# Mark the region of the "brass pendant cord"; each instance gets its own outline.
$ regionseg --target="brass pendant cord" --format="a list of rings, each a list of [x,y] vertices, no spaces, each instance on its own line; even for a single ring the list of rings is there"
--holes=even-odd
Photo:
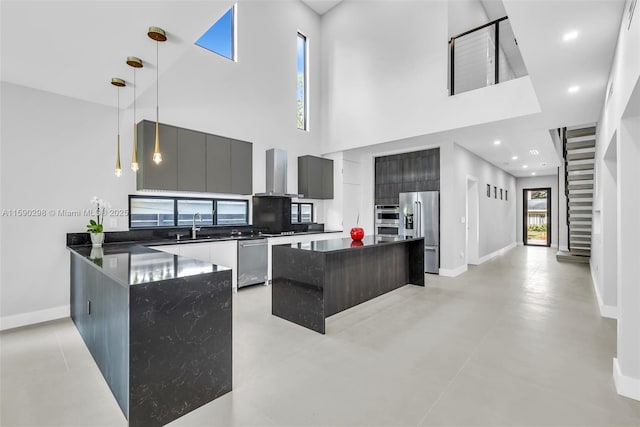
[[[136,114],[136,69],[134,66],[133,79],[133,91],[134,95],[133,104],[133,143],[132,164],[131,166],[133,171],[138,171],[139,167],[137,159],[137,137]]]
[[[120,132],[119,123],[120,125],[119,114],[120,110],[119,105],[120,93],[119,95],[120,89],[120,87],[117,87],[117,155],[115,171],[116,176],[119,177],[121,174],[120,150]]]
[[[154,151],[153,160],[158,165],[162,160],[160,149],[159,132],[159,43],[156,39],[156,102],[156,128],[155,147]]]

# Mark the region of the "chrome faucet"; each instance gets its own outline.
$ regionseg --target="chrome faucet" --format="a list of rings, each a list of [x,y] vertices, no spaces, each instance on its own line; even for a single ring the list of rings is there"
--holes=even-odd
[[[196,216],[198,217],[200,222],[202,222],[202,217],[200,213],[194,213],[193,216],[193,223],[191,231],[192,231],[192,239],[196,239],[197,237],[197,231],[199,231],[201,229],[196,227]]]

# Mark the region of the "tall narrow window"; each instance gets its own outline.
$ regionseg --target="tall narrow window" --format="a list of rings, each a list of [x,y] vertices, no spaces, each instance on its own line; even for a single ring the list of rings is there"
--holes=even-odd
[[[234,5],[220,18],[197,40],[195,44],[234,61],[236,60],[236,45],[235,41],[236,27],[236,5]]]
[[[303,34],[299,33],[297,35],[297,128],[303,130],[307,130],[307,121],[308,117],[307,112],[307,39]]]

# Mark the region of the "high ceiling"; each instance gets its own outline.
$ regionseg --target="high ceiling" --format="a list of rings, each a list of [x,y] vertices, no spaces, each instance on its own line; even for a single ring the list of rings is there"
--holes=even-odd
[[[188,47],[233,4],[234,0],[152,2],[148,1],[126,2],[98,0],[78,1],[51,1],[3,0],[1,4],[1,76],[4,81],[106,105],[115,105],[115,91],[109,83],[112,77],[122,77],[131,85],[132,69],[125,64],[126,57],[133,55],[142,58],[146,68],[137,73],[138,95],[155,84],[156,44],[146,36],[148,26],[159,26],[167,31],[168,41],[159,46],[160,74],[179,62]],[[606,86],[624,7],[624,0],[504,0],[504,9],[508,15],[541,108],[540,114],[519,119],[451,131],[448,137],[515,176],[525,176],[534,171],[540,174],[552,173],[553,169],[540,164],[557,165],[557,159],[548,130],[563,126],[574,126],[596,122],[604,101]],[[341,0],[302,0],[320,15],[335,7]],[[502,14],[502,8],[497,0],[481,0],[488,14]],[[578,32],[577,38],[570,42],[563,42],[563,36],[570,31]],[[133,98],[130,91],[121,100],[121,107],[128,107]],[[531,149],[538,149],[539,155],[530,160],[526,157]],[[523,161],[538,165],[538,169],[522,168]],[[567,91],[570,86],[580,86],[580,90],[572,95]],[[497,138],[504,142],[499,146],[492,145]],[[518,162],[510,159],[518,154]]]
[[[125,63],[127,56],[136,56],[142,59],[145,67],[136,75],[138,95],[156,82],[156,43],[147,36],[149,26],[161,27],[166,31],[168,40],[158,46],[161,73],[177,61],[188,47],[201,35],[233,4],[232,0],[168,2],[155,2],[141,1],[129,2],[92,0],[86,1],[53,1],[3,0],[1,4],[1,49],[2,55],[1,76],[4,81],[101,104],[115,106],[116,100],[115,88],[110,83],[112,77],[122,77],[131,86],[134,71]],[[122,92],[121,107],[128,106],[133,99],[131,92]]]

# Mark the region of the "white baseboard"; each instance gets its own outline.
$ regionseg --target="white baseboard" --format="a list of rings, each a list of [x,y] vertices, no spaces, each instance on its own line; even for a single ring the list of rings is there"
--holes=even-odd
[[[629,377],[622,374],[617,358],[613,358],[613,375],[617,393],[623,396],[640,401],[640,379]]]
[[[440,268],[439,271],[439,275],[446,277],[455,277],[460,275],[467,271],[467,265],[463,265],[459,267],[454,269],[446,269]]]
[[[66,305],[48,309],[25,313],[0,317],[0,330],[6,330],[29,325],[65,318],[70,316],[70,305]]]
[[[600,313],[602,317],[613,319],[618,319],[618,311],[617,306],[608,305],[604,304],[599,289],[598,283],[595,276],[593,267],[589,264],[594,290],[596,297]]]
[[[517,246],[523,247],[524,245],[524,243],[522,242],[517,242]]]
[[[477,264],[474,265],[479,265],[499,255],[501,255],[512,249],[518,245],[514,242],[498,250],[479,258]]]

